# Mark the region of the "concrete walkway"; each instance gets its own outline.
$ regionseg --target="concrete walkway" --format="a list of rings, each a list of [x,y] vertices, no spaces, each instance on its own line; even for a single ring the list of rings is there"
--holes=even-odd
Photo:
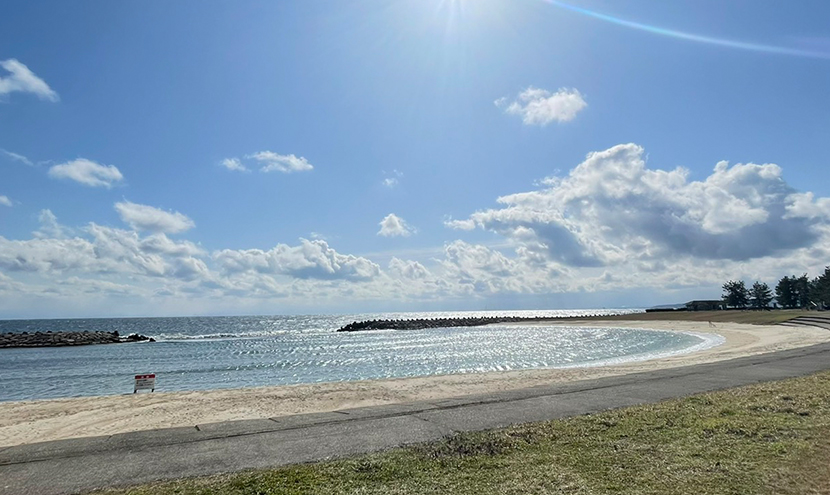
[[[334,412],[245,421],[228,422],[41,443],[0,449],[0,494],[32,494],[45,495],[83,492],[102,487],[137,484],[156,480],[195,476],[323,460],[438,439],[453,432],[490,429],[517,423],[555,419],[761,382],[802,376],[830,368],[830,343],[815,346],[707,364],[490,394],[453,399],[353,409]]]

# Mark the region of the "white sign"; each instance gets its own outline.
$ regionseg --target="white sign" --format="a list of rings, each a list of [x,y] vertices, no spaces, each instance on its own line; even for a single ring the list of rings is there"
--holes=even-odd
[[[145,374],[141,375],[135,375],[134,393],[142,389],[150,389],[152,393],[155,388],[155,374]]]

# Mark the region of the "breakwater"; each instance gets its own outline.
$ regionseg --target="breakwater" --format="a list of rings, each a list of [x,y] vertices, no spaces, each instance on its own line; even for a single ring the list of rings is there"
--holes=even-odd
[[[38,332],[31,333],[27,332],[15,333],[6,333],[0,334],[0,348],[27,347],[50,347],[71,346],[136,342],[147,341],[155,343],[154,339],[135,333],[122,337],[116,332],[93,331],[75,332]]]
[[[400,330],[414,330],[436,328],[481,326],[491,324],[524,322],[534,322],[556,320],[562,318],[537,316],[531,317],[507,316],[501,317],[496,316],[492,317],[475,317],[441,318],[405,319],[383,320],[369,320],[350,323],[337,330],[339,332],[349,332],[371,330],[385,330],[389,329]]]

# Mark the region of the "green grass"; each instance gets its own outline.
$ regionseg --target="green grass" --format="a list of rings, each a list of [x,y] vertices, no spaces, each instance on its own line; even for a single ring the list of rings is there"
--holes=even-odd
[[[104,492],[110,494],[344,494],[519,494],[747,494],[830,494],[830,372],[806,377],[556,421],[522,425],[494,431],[462,434],[432,443],[329,462],[153,484],[128,489]]]

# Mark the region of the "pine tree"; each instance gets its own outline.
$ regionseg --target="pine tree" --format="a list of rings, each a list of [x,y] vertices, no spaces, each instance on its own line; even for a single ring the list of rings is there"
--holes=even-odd
[[[795,296],[793,284],[795,277],[784,276],[778,283],[775,289],[778,302],[781,307],[787,309],[797,307],[797,299]]]
[[[772,300],[772,291],[766,283],[756,281],[750,290],[750,300],[752,308],[757,309],[768,309],[769,305]]]
[[[811,297],[814,303],[824,309],[830,308],[830,266],[827,266],[823,274],[814,279],[811,285]]]
[[[795,303],[795,307],[802,308],[808,308],[811,304],[811,283],[806,273],[805,274],[797,278],[793,276],[792,279],[793,288]]]
[[[742,309],[746,308],[749,302],[749,292],[746,288],[744,281],[734,281],[730,280],[723,285],[723,292],[724,290],[723,298],[727,306]]]

